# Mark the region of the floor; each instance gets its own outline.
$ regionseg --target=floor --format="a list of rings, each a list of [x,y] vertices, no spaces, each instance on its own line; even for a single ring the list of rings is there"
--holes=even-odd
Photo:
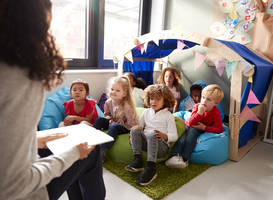
[[[271,144],[260,141],[238,162],[229,161],[217,166],[213,166],[197,177],[174,192],[162,199],[165,200],[175,200],[183,198],[185,200],[231,200],[255,200],[259,199],[266,200],[273,200],[273,144]],[[103,174],[107,192],[106,196],[106,200],[152,200],[135,188],[129,185],[108,171],[104,169]],[[58,200],[68,200],[66,193]]]

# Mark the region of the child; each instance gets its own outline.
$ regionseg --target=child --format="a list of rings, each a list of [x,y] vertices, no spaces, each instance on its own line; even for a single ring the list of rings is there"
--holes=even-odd
[[[170,89],[166,85],[162,84],[155,84],[147,87],[144,91],[144,101],[146,106],[151,107],[144,111],[139,120],[139,125],[132,128],[130,134],[131,138],[131,142],[133,153],[135,158],[133,162],[125,167],[126,170],[134,172],[143,171],[140,175],[135,182],[139,185],[147,185],[153,181],[157,177],[155,164],[157,157],[163,157],[168,151],[169,143],[176,141],[178,137],[177,132],[174,116],[168,111],[168,108],[173,107],[175,100]],[[143,162],[141,156],[142,150],[147,151],[148,155],[148,161],[144,170],[143,166]]]
[[[124,75],[128,78],[130,82],[130,86],[132,90],[132,94],[136,105],[136,107],[143,107],[144,103],[144,91],[143,91],[147,86],[145,82],[142,78],[136,78],[133,73],[129,72],[125,72]]]
[[[192,153],[196,145],[197,139],[199,135],[205,132],[219,133],[223,132],[223,128],[222,123],[220,112],[216,106],[220,103],[224,95],[222,90],[218,85],[212,84],[214,85],[209,85],[205,87],[202,91],[201,103],[195,105],[192,112],[191,116],[185,121],[186,127],[186,131],[178,140],[175,144],[172,151],[170,155],[170,159],[165,162],[166,166],[173,168],[184,168],[188,166],[188,163]]]
[[[192,112],[193,107],[196,103],[200,103],[201,97],[202,86],[198,84],[195,84],[190,87],[190,96],[191,98],[184,103],[185,107],[185,110],[191,112]]]
[[[64,120],[64,121],[59,124],[59,127],[82,123],[92,126],[95,120],[98,116],[98,114],[95,105],[96,105],[96,101],[94,99],[90,99],[86,98],[89,94],[89,86],[87,82],[80,79],[78,79],[72,82],[70,89],[70,93],[73,99],[68,101],[63,104],[65,108],[65,112],[67,116]]]
[[[117,135],[129,133],[131,128],[138,123],[138,117],[132,97],[129,80],[126,76],[118,76],[110,79],[108,82],[107,94],[109,99],[105,102],[104,113],[105,117],[99,117],[95,120],[94,127],[99,130],[103,129],[108,131],[108,135],[109,135],[116,139]],[[102,163],[104,163],[106,158],[107,151],[114,145],[114,140],[113,142],[109,142],[101,145],[101,153]]]
[[[157,80],[158,82],[159,83],[167,85],[171,90],[175,98],[175,103],[174,107],[169,110],[173,113],[174,113],[177,111],[178,107],[178,100],[180,97],[179,87],[181,80],[182,79],[181,74],[179,70],[173,67],[167,67],[162,70],[160,75],[159,76]]]

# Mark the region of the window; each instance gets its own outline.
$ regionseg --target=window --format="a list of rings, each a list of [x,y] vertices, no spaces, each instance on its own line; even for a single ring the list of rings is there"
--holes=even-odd
[[[149,25],[151,5],[151,0],[66,0],[52,0],[52,15],[51,30],[56,39],[56,42],[59,47],[62,54],[68,61],[68,68],[72,69],[87,68],[113,68],[113,63],[112,59],[115,54],[132,39],[142,34],[149,32]]]

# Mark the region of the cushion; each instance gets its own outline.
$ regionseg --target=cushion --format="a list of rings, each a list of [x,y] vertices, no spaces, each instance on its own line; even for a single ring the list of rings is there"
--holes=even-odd
[[[57,128],[60,122],[62,122],[67,115],[65,113],[65,108],[62,104],[67,101],[72,99],[71,95],[70,94],[70,89],[67,87],[63,87],[62,89],[48,97],[45,101],[44,106],[42,113],[42,115],[38,125],[39,126],[39,130],[44,130],[48,129]],[[100,108],[96,105],[96,108],[99,116],[104,116],[104,115]],[[91,98],[90,94],[86,97],[91,99],[93,99]]]
[[[129,142],[130,133],[126,134],[120,135],[119,134],[114,144],[108,152],[107,154],[107,158],[113,160],[113,161],[128,164],[130,164],[134,159],[132,148]],[[185,125],[183,120],[177,117],[175,117],[175,121],[177,129],[178,137],[181,137],[182,135],[185,131]],[[164,161],[168,159],[171,152],[173,145],[174,147],[175,142],[170,142],[170,147],[167,153],[164,157],[158,158],[157,159],[157,163],[160,162]],[[142,152],[142,157],[144,162],[147,162],[147,152],[143,151]],[[145,108],[137,108],[137,111],[140,117]]]
[[[179,106],[177,110],[177,112],[184,111],[185,111],[185,102],[191,98],[190,95],[190,91],[188,95],[188,96],[180,102]],[[224,114],[221,104],[219,103],[216,107],[219,109],[222,121],[223,121],[224,117],[225,117]],[[202,80],[201,80],[194,82],[193,85],[196,84],[198,84],[202,86],[202,88],[206,87],[208,85]]]
[[[228,160],[228,150],[229,134],[229,130],[227,126],[223,125],[223,132],[219,134],[212,133],[208,132],[206,132],[198,137],[197,144],[191,156],[190,161],[191,162],[199,164],[208,164],[217,165],[222,163]],[[184,120],[191,116],[191,112],[185,111],[182,111],[174,113],[174,116],[178,117]]]

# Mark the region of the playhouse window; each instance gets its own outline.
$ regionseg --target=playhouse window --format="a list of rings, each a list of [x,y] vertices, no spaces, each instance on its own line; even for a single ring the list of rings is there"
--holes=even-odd
[[[57,45],[59,46],[61,54],[67,59],[68,64],[68,68],[72,69],[87,68],[112,68],[113,64],[112,57],[124,46],[135,37],[148,32],[149,15],[151,6],[151,0],[76,0],[52,0],[52,12],[51,33],[55,36]]]

